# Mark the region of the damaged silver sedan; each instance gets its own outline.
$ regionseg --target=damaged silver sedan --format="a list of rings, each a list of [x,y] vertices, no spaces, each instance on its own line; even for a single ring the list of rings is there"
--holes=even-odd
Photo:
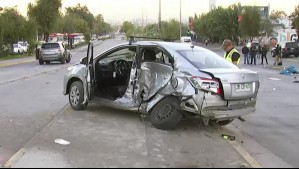
[[[257,73],[249,70],[241,69],[230,63],[216,54],[206,49],[199,47],[186,44],[156,41],[139,41],[116,46],[94,57],[93,50],[93,43],[89,44],[87,55],[81,62],[69,68],[64,78],[64,95],[69,95],[69,103],[74,110],[83,110],[91,102],[119,109],[134,111],[138,111],[145,117],[149,117],[151,123],[157,128],[166,130],[174,128],[186,115],[191,115],[202,118],[206,126],[211,119],[221,125],[225,125],[231,123],[235,118],[243,119],[240,117],[255,112],[256,101],[259,85],[259,78]]]

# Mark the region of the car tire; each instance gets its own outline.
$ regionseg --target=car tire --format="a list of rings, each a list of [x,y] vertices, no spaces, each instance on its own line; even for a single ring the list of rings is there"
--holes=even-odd
[[[66,60],[64,58],[62,61],[61,59],[61,64],[65,64]]]
[[[229,119],[231,120],[218,121],[217,124],[221,126],[224,126],[229,124],[233,122],[235,120],[233,119]]]
[[[68,63],[70,63],[71,59],[71,57],[70,55],[66,61]]]
[[[42,65],[44,64],[43,60],[39,60],[39,64]]]
[[[72,108],[73,109],[78,111],[83,110],[85,110],[88,104],[88,102],[87,102],[84,104],[83,105],[84,99],[84,92],[83,83],[80,81],[76,81],[72,83],[69,89],[69,102]]]
[[[46,61],[46,64],[50,64],[50,61]]]
[[[177,97],[171,96],[172,97],[167,97],[162,100],[154,106],[154,107],[150,112],[150,121],[154,127],[155,127],[162,130],[169,130],[175,128],[183,118],[183,114],[181,112],[178,107],[179,103],[179,101]]]

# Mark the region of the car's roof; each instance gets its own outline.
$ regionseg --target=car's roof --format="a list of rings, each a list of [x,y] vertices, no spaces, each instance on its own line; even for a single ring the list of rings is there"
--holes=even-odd
[[[155,41],[139,41],[135,42],[136,45],[145,46],[149,46],[158,45],[160,46],[169,48],[173,50],[190,50],[192,45],[184,43],[175,42],[171,42]],[[196,46],[196,48],[202,48],[197,46]]]

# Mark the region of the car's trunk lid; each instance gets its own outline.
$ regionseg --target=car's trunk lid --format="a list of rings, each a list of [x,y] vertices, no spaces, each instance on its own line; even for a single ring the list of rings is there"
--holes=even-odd
[[[259,86],[259,78],[257,73],[249,70],[243,69],[235,69],[219,68],[215,69],[200,69],[201,72],[204,72],[209,74],[215,78],[219,79],[222,85],[222,90],[223,96],[225,100],[239,100],[255,98],[257,94]]]

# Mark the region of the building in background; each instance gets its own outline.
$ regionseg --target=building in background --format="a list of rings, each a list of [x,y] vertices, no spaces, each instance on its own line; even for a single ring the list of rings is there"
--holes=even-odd
[[[209,0],[209,11],[210,11],[216,8],[216,0]]]

